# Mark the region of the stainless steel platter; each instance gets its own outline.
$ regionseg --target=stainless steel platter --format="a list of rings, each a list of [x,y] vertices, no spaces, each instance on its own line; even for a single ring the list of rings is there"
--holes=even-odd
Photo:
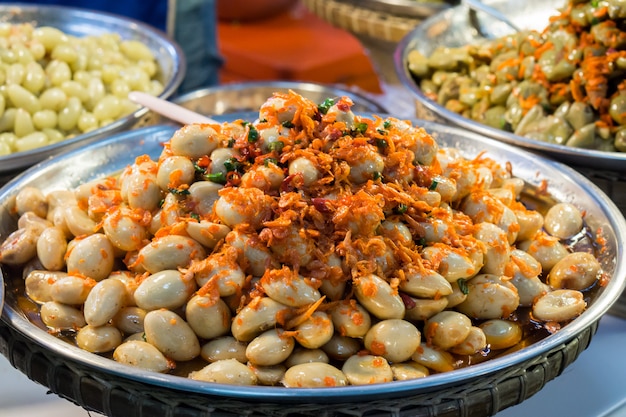
[[[481,12],[473,12],[466,5],[461,4],[431,17],[425,20],[399,42],[394,54],[394,63],[400,82],[411,91],[416,99],[417,117],[449,123],[459,127],[546,155],[575,166],[615,172],[621,177],[626,171],[626,153],[601,151],[571,147],[543,142],[500,130],[469,119],[447,109],[426,97],[408,69],[408,53],[414,49],[428,57],[436,47],[442,46],[453,47],[476,43],[489,38],[495,38],[510,33],[511,29],[505,24]],[[521,1],[511,0],[484,0],[484,2],[503,13],[520,28],[540,30],[546,27],[550,17],[556,14],[557,9],[565,4],[564,0],[550,0],[546,1],[534,0]]]
[[[481,411],[472,415],[492,415],[531,396],[548,381],[554,378],[586,348],[600,318],[620,296],[626,284],[625,246],[626,242],[626,221],[612,202],[594,184],[570,168],[503,143],[463,130],[427,121],[415,121],[434,135],[439,144],[459,148],[468,158],[483,153],[501,163],[511,162],[514,174],[536,187],[546,180],[548,193],[560,201],[571,202],[585,211],[587,225],[607,244],[600,261],[611,280],[599,291],[583,314],[559,331],[538,342],[513,353],[465,368],[420,379],[365,386],[315,389],[292,389],[277,387],[246,387],[201,382],[171,375],[154,373],[128,367],[80,349],[61,340],[29,321],[19,302],[17,284],[22,278],[5,270],[6,298],[0,322],[0,352],[9,357],[14,365],[55,392],[87,408],[114,416],[129,415],[144,415],[149,406],[158,413],[184,411],[184,415],[213,415],[221,410],[227,415],[239,415],[243,407],[250,410],[249,415],[286,415],[287,411],[305,415],[343,415],[338,410],[354,413],[377,410],[380,416],[409,410],[410,415],[431,416],[445,408],[478,407]],[[85,181],[115,173],[133,162],[138,155],[147,154],[155,158],[161,153],[162,143],[169,139],[176,127],[162,125],[137,129],[92,143],[40,163],[14,179],[0,189],[0,236],[5,236],[17,226],[12,210],[17,191],[26,186],[36,186],[44,191],[62,188],[73,188]],[[517,394],[504,394],[506,387],[522,385]],[[233,114],[226,118],[237,119],[242,115]]]
[[[68,34],[81,37],[89,35],[98,35],[106,33],[117,33],[124,39],[138,40],[148,46],[154,54],[160,69],[160,80],[165,88],[159,97],[168,98],[173,95],[185,76],[186,68],[186,60],[181,48],[164,33],[141,22],[112,14],[62,6],[55,6],[14,3],[2,3],[0,7],[0,22],[15,23],[32,23],[39,26],[43,25],[55,27]],[[76,148],[109,136],[113,133],[121,131],[134,125],[149,110],[142,108],[133,113],[96,130],[53,144],[28,151],[20,152],[0,157],[0,174],[9,175],[30,166],[50,156],[63,151]]]

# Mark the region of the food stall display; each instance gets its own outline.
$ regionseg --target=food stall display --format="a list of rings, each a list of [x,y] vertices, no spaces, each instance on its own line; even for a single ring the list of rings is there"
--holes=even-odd
[[[5,86],[0,86],[0,150],[7,181],[0,189],[0,351],[20,372],[82,408],[112,417],[163,415],[283,416],[411,415],[429,417],[456,415],[491,416],[531,398],[579,358],[595,335],[602,317],[613,310],[626,289],[626,220],[615,202],[576,169],[504,142],[441,123],[395,117],[393,108],[343,86],[281,81],[224,85],[173,96],[186,71],[184,58],[175,42],[130,20],[68,8],[11,7],[17,22],[0,25]],[[393,63],[407,88],[458,117],[496,129],[511,126],[511,134],[538,142],[555,129],[562,141],[549,144],[578,152],[621,154],[623,69],[620,33],[609,23],[623,13],[617,2],[573,3],[543,32],[525,32],[467,47],[430,44],[428,52],[415,46],[419,28],[447,29],[431,23],[462,10],[475,35],[491,29],[475,11],[441,1],[370,0],[326,2],[381,13],[401,13],[404,21],[427,19],[398,44]],[[178,124],[131,104],[127,97],[130,90],[145,91],[211,117],[208,123]],[[603,79],[611,97],[599,97]],[[583,49],[566,49],[583,41]]]

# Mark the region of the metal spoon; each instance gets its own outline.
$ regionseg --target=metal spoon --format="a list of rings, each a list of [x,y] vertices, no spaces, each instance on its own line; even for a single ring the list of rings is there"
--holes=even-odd
[[[462,0],[462,3],[466,5],[470,8],[470,13],[476,13],[478,10],[504,23],[511,28],[516,32],[523,30],[514,23],[506,16],[498,10],[492,7],[487,5],[479,0]]]
[[[157,97],[142,92],[134,91],[129,93],[128,98],[132,101],[145,107],[165,117],[183,124],[204,123],[217,124],[220,123],[211,118],[187,109],[179,105]]]

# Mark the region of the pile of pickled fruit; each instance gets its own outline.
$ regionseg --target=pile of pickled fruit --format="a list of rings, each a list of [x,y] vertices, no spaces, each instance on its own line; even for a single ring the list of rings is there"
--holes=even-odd
[[[329,99],[318,105],[291,91],[272,95],[260,108],[258,120],[187,125],[175,131],[158,156],[140,154],[123,172],[81,184],[76,189],[44,190],[29,186],[17,191],[14,209],[18,227],[0,246],[0,261],[7,270],[23,272],[25,298],[34,306],[41,326],[86,350],[134,367],[219,383],[319,387],[367,384],[425,377],[481,362],[517,349],[556,332],[585,311],[590,292],[605,284],[608,279],[595,255],[596,242],[590,240],[583,213],[571,203],[553,203],[543,211],[524,204],[524,179],[515,177],[510,163],[502,165],[482,154],[468,159],[459,149],[441,146],[426,130],[398,118],[354,115],[350,98]]]
[[[578,1],[570,0],[550,21],[543,31],[523,31],[503,37],[454,48],[439,47],[427,57],[415,50],[409,52],[407,65],[425,95],[447,109],[468,118],[495,128],[547,143],[612,152],[626,152],[626,6],[623,1],[611,0]]]
[[[164,87],[159,79],[162,75],[155,55],[146,44],[138,40],[122,39],[118,33],[103,33],[98,35],[77,37],[50,26],[39,26],[29,23],[13,24],[0,22],[0,89],[0,156],[23,152],[50,145],[106,126],[138,110],[139,106],[128,99],[129,91],[141,91],[155,96],[160,94]]]

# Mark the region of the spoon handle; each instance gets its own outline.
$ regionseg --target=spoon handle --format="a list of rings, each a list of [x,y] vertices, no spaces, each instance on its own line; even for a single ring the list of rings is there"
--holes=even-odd
[[[480,0],[463,0],[463,3],[467,5],[471,9],[475,11],[480,11],[487,14],[492,17],[504,23],[510,27],[517,32],[522,30],[506,16],[498,10],[484,3]]]
[[[130,100],[138,104],[142,105],[155,112],[170,119],[183,124],[204,123],[217,124],[217,121],[201,114],[194,112],[174,103],[168,101],[142,92],[131,91],[128,96]]]

